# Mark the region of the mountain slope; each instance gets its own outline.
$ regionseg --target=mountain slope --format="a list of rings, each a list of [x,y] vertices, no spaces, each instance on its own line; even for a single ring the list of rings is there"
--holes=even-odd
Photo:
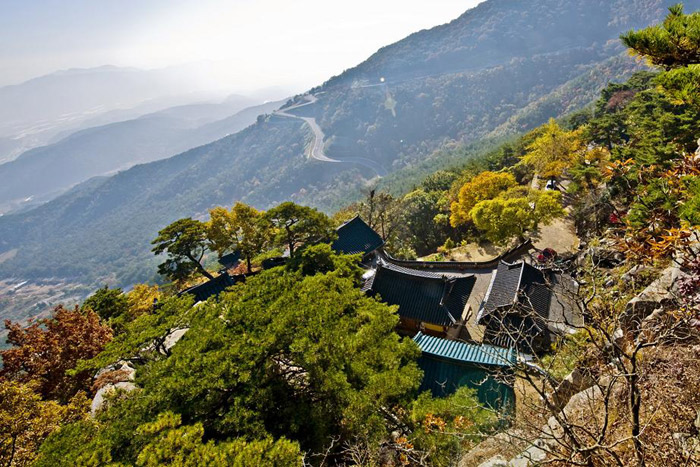
[[[583,1],[546,0],[530,1],[508,0],[492,0],[484,2],[447,24],[415,33],[400,41],[382,48],[363,63],[325,83],[326,88],[356,82],[377,83],[382,76],[388,82],[423,76],[477,70],[505,64],[513,58],[555,53],[578,48],[601,47],[610,39],[616,40],[620,32],[660,20],[673,2],[653,0],[591,0]],[[697,2],[685,2],[687,11],[697,8]]]
[[[341,160],[371,159],[395,175],[422,164],[432,152],[447,143],[470,143],[497,132],[521,131],[589,103],[608,79],[622,79],[639,65],[629,58],[612,59],[623,52],[616,37],[623,31],[659,20],[672,0],[601,1],[580,2],[559,0],[490,0],[447,25],[420,32],[382,50],[363,63],[313,90],[318,100],[293,112],[316,120],[325,135],[326,155]],[[56,276],[87,282],[106,279],[124,285],[153,275],[149,243],[159,228],[181,216],[205,216],[207,208],[241,199],[263,209],[286,198],[331,210],[355,198],[375,172],[353,163],[324,163],[306,160],[304,149],[314,137],[303,121],[273,114],[240,133],[163,161],[138,166],[89,187],[80,187],[30,212],[0,218],[0,251],[14,251],[0,266],[0,277],[38,278]],[[687,3],[686,10],[698,9],[700,0]],[[568,105],[555,105],[559,96],[566,96]],[[524,116],[522,122],[511,124],[513,115]]]
[[[235,102],[216,104],[200,104],[172,108],[131,120],[91,128],[72,134],[56,143],[28,151],[13,161],[0,165],[0,213],[30,197],[32,202],[44,201],[54,193],[64,190],[91,177],[125,169],[135,164],[154,161],[218,139],[228,134],[234,133],[255,122],[257,115],[273,111],[281,103],[275,102],[255,106],[241,110],[243,103],[249,103],[250,99],[236,99]]]

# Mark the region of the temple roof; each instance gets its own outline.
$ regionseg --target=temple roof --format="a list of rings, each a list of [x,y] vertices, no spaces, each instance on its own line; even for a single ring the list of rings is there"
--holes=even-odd
[[[510,307],[518,303],[529,307],[546,320],[549,316],[551,297],[551,291],[544,273],[536,268],[524,262],[511,263],[501,262],[493,274],[490,286],[478,317],[478,322],[499,308]]]
[[[225,269],[230,269],[236,266],[239,262],[241,257],[241,253],[237,250],[233,252],[225,255],[218,259],[218,263],[222,265]]]
[[[425,335],[419,332],[413,339],[418,345],[423,353],[433,356],[472,364],[506,367],[510,367],[514,365],[516,361],[515,350],[486,345],[472,344]]]
[[[361,253],[366,255],[381,247],[384,243],[381,237],[358,216],[357,216],[336,229],[338,238],[332,243],[332,248],[340,253],[349,254],[356,254]]]
[[[375,273],[369,280],[365,288],[371,295],[379,295],[383,301],[391,305],[398,305],[400,317],[437,325],[448,326],[460,320],[476,279],[473,275],[446,275],[429,272],[412,270],[381,262]]]
[[[190,294],[194,296],[195,300],[195,303],[205,301],[209,298],[217,295],[224,291],[227,288],[233,285],[237,282],[237,278],[226,273],[223,273],[213,279],[198,285],[189,288],[179,293],[178,295]]]

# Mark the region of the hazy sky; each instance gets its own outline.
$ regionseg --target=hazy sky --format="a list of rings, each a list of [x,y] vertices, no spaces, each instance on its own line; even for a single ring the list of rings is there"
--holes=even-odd
[[[145,68],[157,68],[205,60],[215,62],[220,72],[211,79],[228,82],[237,81],[231,88],[248,89],[279,85],[306,89],[360,62],[382,46],[400,39],[413,32],[450,21],[477,4],[481,0],[357,0],[341,2],[334,0],[0,0],[0,85],[11,84],[60,69],[97,66],[107,64]]]

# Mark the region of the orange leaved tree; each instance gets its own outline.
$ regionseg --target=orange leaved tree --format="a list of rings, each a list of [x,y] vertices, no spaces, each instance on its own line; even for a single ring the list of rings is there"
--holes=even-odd
[[[90,359],[97,355],[112,338],[112,329],[101,323],[98,315],[90,310],[70,309],[59,306],[55,308],[52,318],[41,319],[25,327],[6,319],[5,325],[8,330],[7,342],[13,347],[0,353],[3,361],[3,367],[0,371],[0,378],[21,382],[37,382],[37,391],[45,399],[52,399],[62,402],[67,402],[79,391],[89,389],[92,375],[88,372],[73,374],[68,373],[80,359]]]

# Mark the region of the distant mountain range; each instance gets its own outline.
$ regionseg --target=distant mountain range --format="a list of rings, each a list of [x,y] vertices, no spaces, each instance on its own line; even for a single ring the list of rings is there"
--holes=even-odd
[[[220,101],[232,92],[209,88],[202,78],[207,73],[207,63],[200,63],[150,70],[109,66],[93,68],[63,70],[29,80],[20,84],[0,87],[0,163],[11,160],[27,150],[55,142],[73,132],[88,128],[131,119],[171,107],[210,101]],[[238,109],[268,100],[277,100],[290,94],[278,88],[245,93],[250,101]]]
[[[133,119],[85,129],[71,134],[55,143],[27,151],[14,160],[0,165],[0,214],[14,208],[29,206],[44,202],[70,187],[91,177],[129,168],[136,164],[154,161],[215,140],[238,131],[255,122],[258,115],[271,112],[282,103],[274,102],[252,106],[253,99],[233,95],[221,103],[192,104],[170,108]]]
[[[78,186],[50,202],[26,212],[0,217],[0,278],[38,279],[53,277],[88,284],[109,283],[125,285],[153,277],[155,260],[149,252],[149,242],[161,227],[181,216],[206,217],[207,209],[241,200],[262,208],[289,199],[330,211],[360,196],[360,188],[376,175],[370,167],[352,162],[364,158],[382,166],[394,179],[435,157],[437,148],[521,132],[590,103],[610,80],[623,80],[643,65],[625,55],[617,37],[621,32],[660,21],[672,0],[488,0],[448,24],[421,31],[378,51],[370,59],[311,90],[318,101],[297,110],[299,115],[315,119],[325,136],[325,154],[347,163],[325,163],[307,159],[305,150],[313,141],[313,134],[302,120],[274,114],[259,118],[255,124],[237,133],[170,158],[136,166],[128,170]],[[686,12],[700,8],[700,0],[686,2]]]

